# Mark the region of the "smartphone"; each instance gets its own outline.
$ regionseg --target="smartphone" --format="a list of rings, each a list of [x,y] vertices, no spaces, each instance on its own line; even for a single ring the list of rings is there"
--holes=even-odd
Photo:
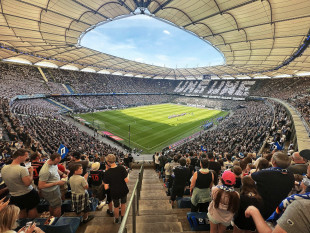
[[[26,223],[24,232],[27,232],[28,228],[29,228],[35,223],[32,221],[30,221]]]
[[[10,194],[6,196],[3,202],[6,202],[10,199],[11,195]]]

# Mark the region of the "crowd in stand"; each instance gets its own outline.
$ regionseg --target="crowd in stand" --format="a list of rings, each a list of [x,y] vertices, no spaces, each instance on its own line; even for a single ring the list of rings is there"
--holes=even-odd
[[[61,110],[60,108],[53,104],[43,99],[30,99],[26,100],[15,100],[11,106],[11,112],[15,114],[19,114],[31,116],[44,117],[56,117],[60,114]]]
[[[43,80],[42,76],[37,68],[32,66],[18,65],[4,63],[0,63],[0,96],[8,98],[11,98],[17,95],[43,94],[61,93],[65,93],[65,89],[59,84],[53,83],[47,83]]]
[[[301,208],[309,205],[310,170],[304,158],[310,159],[309,151],[296,153],[290,157],[280,152],[258,154],[266,138],[269,145],[278,144],[282,147],[290,140],[292,123],[288,117],[284,107],[271,101],[267,102],[244,102],[203,100],[196,98],[178,98],[175,102],[219,108],[235,109],[231,116],[225,119],[214,129],[164,155],[154,155],[154,161],[161,175],[166,174],[172,205],[178,196],[182,196],[185,186],[190,185],[192,210],[208,212],[208,217],[211,223],[211,232],[221,232],[233,221],[235,225],[234,232],[241,230],[257,230],[261,232],[269,232],[264,220],[278,221],[277,227],[289,232],[309,232],[310,221],[306,218],[296,219],[295,216],[310,216],[309,208]],[[172,93],[177,85],[178,81],[144,79],[53,69],[42,69],[49,81],[45,82],[37,67],[1,63],[0,68],[0,121],[3,131],[11,142],[0,142],[1,164],[19,165],[13,169],[3,169],[1,174],[8,187],[0,186],[0,195],[6,195],[9,189],[12,196],[11,201],[21,209],[7,207],[6,202],[0,201],[0,221],[10,212],[15,214],[10,218],[15,221],[18,215],[22,217],[32,217],[38,215],[34,209],[38,203],[37,188],[43,191],[43,195],[50,205],[53,215],[59,216],[59,198],[65,181],[59,180],[67,175],[74,177],[69,183],[73,192],[72,203],[78,214],[83,213],[83,222],[89,221],[92,217],[88,216],[88,208],[82,208],[76,199],[81,198],[86,204],[88,197],[84,191],[88,188],[86,171],[90,169],[92,162],[100,162],[99,169],[108,166],[115,168],[115,160],[124,157],[122,152],[81,131],[75,126],[61,117],[59,108],[42,99],[14,101],[10,108],[8,99],[17,95],[42,93],[46,94],[67,92],[62,84],[69,84],[77,93],[98,93],[109,92],[136,93],[140,92],[151,93]],[[252,95],[275,97],[290,101],[303,115],[309,123],[309,99],[306,86],[310,84],[308,78],[258,80],[251,90]],[[116,96],[59,97],[54,99],[72,108],[84,111],[103,108],[107,106],[123,106],[169,102],[174,98],[167,95],[134,95]],[[111,204],[107,213],[115,217],[115,222],[119,222],[118,211],[121,206],[121,217],[124,213],[127,172],[122,168],[118,168],[123,189],[121,194],[115,192],[113,178],[103,178],[113,191],[110,199],[114,199],[115,213]],[[50,179],[43,174],[48,168],[60,163],[60,156],[55,154],[60,144],[66,145],[70,151],[81,151],[86,155],[67,156],[71,160],[67,167],[58,166],[52,171],[53,175],[52,185],[48,185]],[[41,154],[50,158],[43,169],[35,188],[32,184],[34,172],[41,160]],[[20,162],[26,165],[29,152],[21,150],[26,148],[36,153],[37,165],[29,168],[19,166]],[[218,93],[230,92],[225,82],[217,84]],[[280,219],[274,212],[277,207],[286,210]],[[17,174],[24,178],[15,183],[10,178]],[[34,225],[27,233],[31,231],[40,232]],[[107,163],[103,162],[105,156],[109,157]],[[235,89],[240,88],[239,83],[234,85]],[[8,229],[0,226],[1,232]],[[300,196],[289,196],[292,192]],[[254,221],[247,221],[250,215]],[[209,153],[201,153],[201,148]],[[94,166],[91,171],[98,171]],[[115,154],[117,158],[108,155]],[[292,229],[290,224],[297,228]]]
[[[176,103],[184,103],[188,105],[200,107],[205,107],[215,109],[225,110],[226,109],[234,109],[238,107],[239,106],[244,104],[244,101],[224,100],[212,99],[208,99],[193,97],[178,97],[173,101]]]
[[[53,99],[74,110],[78,112],[88,111],[92,111],[94,109],[105,109],[115,107],[119,108],[131,106],[145,105],[156,104],[171,102],[174,98],[174,96],[168,95],[107,95],[103,96],[85,96],[63,97],[53,97]]]
[[[309,92],[310,81],[308,77],[300,77],[296,78],[283,78],[263,80],[257,80],[250,92],[251,95],[256,96],[272,97],[281,99],[286,100],[297,97],[297,96],[301,96],[304,94],[308,94]]]
[[[11,230],[17,227],[15,223],[18,218],[35,218],[39,217],[37,208],[42,197],[48,203],[50,216],[59,217],[62,215],[61,209],[62,203],[66,196],[71,196],[71,209],[76,212],[77,216],[81,216],[81,223],[86,223],[92,220],[95,216],[87,214],[91,210],[90,201],[90,195],[92,195],[100,200],[106,199],[109,205],[107,212],[111,217],[115,217],[115,223],[120,223],[125,213],[128,190],[126,183],[129,181],[128,176],[128,172],[124,166],[123,158],[111,154],[104,156],[94,156],[82,155],[79,151],[71,152],[63,159],[59,153],[52,153],[48,158],[44,160],[41,154],[37,152],[30,154],[30,150],[20,149],[15,151],[10,151],[11,145],[3,145],[0,146],[2,151],[8,154],[8,160],[2,160],[6,165],[1,164],[0,209],[0,232],[16,232]],[[39,228],[34,225],[30,229],[24,228],[17,232],[34,233],[42,233],[42,224]],[[105,202],[101,202],[98,207],[100,210],[105,204]],[[113,208],[112,203],[114,204],[114,211],[112,212]],[[29,165],[29,158],[31,162]]]
[[[221,154],[225,152],[233,153],[242,152],[258,152],[262,145],[270,129],[273,118],[273,113],[271,108],[266,104],[258,102],[247,102],[243,108],[240,108],[235,111],[232,116],[222,121],[214,130],[208,131],[203,135],[197,138],[193,141],[188,142],[175,149],[187,154],[188,151],[196,151],[200,150],[202,144],[209,150],[207,151],[215,151]]]
[[[301,114],[307,123],[310,125],[310,96],[304,96],[297,98],[293,100],[288,101],[293,104],[293,105]]]
[[[232,224],[234,233],[240,233],[246,231],[252,232],[256,231],[260,232],[309,232],[310,228],[309,208],[310,186],[310,166],[307,162],[310,158],[310,150],[304,150],[300,152],[294,152],[291,156],[275,149],[258,157],[255,153],[236,154],[227,152],[222,154],[210,151],[206,153],[199,151],[191,151],[187,153],[173,152],[166,154],[154,154],[153,159],[160,177],[164,177],[168,188],[167,194],[170,198],[173,207],[176,197],[182,198],[185,194],[185,190],[190,189],[191,212],[206,212],[210,223],[210,232],[224,232],[228,226]],[[179,199],[178,203],[182,203],[183,199]],[[275,231],[270,226],[274,227]]]

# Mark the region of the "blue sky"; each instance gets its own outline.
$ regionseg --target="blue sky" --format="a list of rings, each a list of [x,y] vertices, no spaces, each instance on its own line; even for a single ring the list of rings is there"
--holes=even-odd
[[[219,52],[207,43],[194,36],[175,27],[145,15],[138,15],[112,21],[102,25],[87,33],[81,40],[81,45],[93,49],[116,56],[145,63],[174,68],[189,68],[214,65],[219,65],[225,63]]]

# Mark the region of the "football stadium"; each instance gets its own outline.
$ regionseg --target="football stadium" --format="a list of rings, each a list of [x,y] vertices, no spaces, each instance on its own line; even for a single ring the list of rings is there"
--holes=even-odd
[[[310,233],[310,65],[310,2],[306,0],[62,0],[0,0],[0,232],[47,233],[102,233],[209,232],[214,233],[269,232]]]

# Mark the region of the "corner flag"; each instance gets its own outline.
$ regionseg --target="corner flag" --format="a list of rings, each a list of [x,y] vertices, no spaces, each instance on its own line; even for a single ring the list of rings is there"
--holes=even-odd
[[[69,150],[69,149],[62,144],[60,144],[60,146],[58,150],[59,155],[60,154],[62,159],[68,154]]]

